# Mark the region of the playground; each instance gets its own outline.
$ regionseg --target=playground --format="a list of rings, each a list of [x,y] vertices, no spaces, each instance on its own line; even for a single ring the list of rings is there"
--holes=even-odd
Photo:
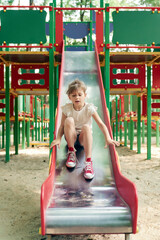
[[[160,193],[159,178],[159,166],[160,144],[159,140],[160,102],[160,49],[158,25],[160,18],[160,7],[111,7],[101,0],[98,8],[90,2],[88,7],[63,7],[62,0],[59,7],[55,0],[47,6],[1,6],[0,53],[0,165],[1,173],[0,180],[1,196],[0,240],[27,240],[32,239],[36,240],[91,239],[130,240],[133,236],[134,240],[158,240],[160,234],[158,226],[159,220],[159,197]],[[100,126],[100,120],[92,122],[93,140],[92,155],[95,174],[93,179],[86,180],[83,173],[86,162],[86,149],[79,146],[74,154],[78,159],[73,169],[66,168],[66,159],[67,149],[66,140],[63,135],[60,150],[55,146],[49,150],[50,143],[56,138],[61,121],[62,111],[61,107],[67,103],[66,90],[70,82],[78,78],[87,85],[87,104],[94,104],[97,108],[97,113],[103,121]],[[65,11],[72,13],[73,10],[80,13],[87,12],[87,21],[73,22],[65,20]],[[104,148],[107,141],[106,136],[103,131],[98,131],[102,126],[107,127],[110,136],[120,142],[120,148],[110,144]]]
[[[48,175],[48,149],[44,148],[29,148],[29,155],[27,150],[20,150],[20,154],[18,156],[12,155],[9,167],[4,164],[5,156],[0,153],[0,166],[1,170],[0,183],[0,187],[2,194],[0,196],[2,211],[1,209],[0,228],[0,235],[2,240],[38,240],[45,239],[37,233],[40,225],[40,211],[39,213],[40,203],[39,198],[41,185]],[[138,155],[135,150],[130,150],[126,147],[121,147],[117,148],[120,160],[122,173],[136,184],[139,196],[139,208],[138,221],[139,233],[133,236],[132,239],[137,240],[159,240],[160,231],[158,223],[159,221],[159,197],[160,193],[159,182],[159,171],[160,167],[159,162],[159,155],[160,153],[155,144],[153,144],[153,149],[152,162],[146,160],[146,143],[142,147],[142,154]],[[90,235],[70,236],[56,236],[54,240],[87,240],[91,239],[96,240],[124,240],[123,236],[119,235]],[[136,145],[134,143],[134,149],[136,149]],[[39,154],[39,158],[37,160],[37,154]]]

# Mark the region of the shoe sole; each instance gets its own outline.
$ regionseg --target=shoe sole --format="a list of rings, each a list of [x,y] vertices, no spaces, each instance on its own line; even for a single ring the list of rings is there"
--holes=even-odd
[[[73,168],[77,165],[76,164],[72,166],[66,164],[67,167],[69,168]]]
[[[91,177],[88,177],[84,175],[84,178],[87,180],[91,180],[95,177],[94,176],[93,174]]]

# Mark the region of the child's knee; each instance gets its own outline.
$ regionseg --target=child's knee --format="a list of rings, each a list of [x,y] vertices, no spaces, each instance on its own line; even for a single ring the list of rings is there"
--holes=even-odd
[[[74,119],[71,117],[67,117],[65,120],[64,126],[67,127],[74,126]]]
[[[91,128],[88,124],[84,124],[82,128],[82,131],[85,133],[87,133],[91,134]]]

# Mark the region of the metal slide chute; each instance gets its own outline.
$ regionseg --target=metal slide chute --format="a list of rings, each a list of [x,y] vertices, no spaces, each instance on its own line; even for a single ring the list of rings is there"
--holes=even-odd
[[[93,149],[92,153],[93,157],[95,176],[93,180],[89,182],[85,180],[83,176],[84,162],[84,149],[77,149],[78,162],[76,168],[72,171],[68,171],[65,166],[66,156],[66,140],[62,139],[61,149],[56,151],[56,147],[53,148],[50,174],[42,186],[41,193],[41,225],[42,235],[49,234],[79,234],[112,233],[126,233],[124,234],[136,233],[137,219],[137,196],[134,184],[124,177],[120,171],[117,155],[114,146],[110,146],[104,150],[104,137],[94,120],[93,122]],[[98,107],[98,113],[109,129],[110,134],[112,134],[106,105],[104,91],[100,69],[97,51],[93,52],[63,52],[62,57],[61,72],[56,122],[55,133],[60,123],[61,111],[60,106],[64,105],[68,100],[66,93],[68,84],[77,78],[85,82],[87,86],[87,97],[86,101],[92,103]]]

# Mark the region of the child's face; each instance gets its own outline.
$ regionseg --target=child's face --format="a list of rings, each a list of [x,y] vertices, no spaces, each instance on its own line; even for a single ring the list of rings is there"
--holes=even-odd
[[[72,102],[76,110],[77,110],[81,109],[84,105],[85,103],[86,93],[84,93],[83,89],[79,88],[78,89],[72,92],[69,96],[69,98]]]

